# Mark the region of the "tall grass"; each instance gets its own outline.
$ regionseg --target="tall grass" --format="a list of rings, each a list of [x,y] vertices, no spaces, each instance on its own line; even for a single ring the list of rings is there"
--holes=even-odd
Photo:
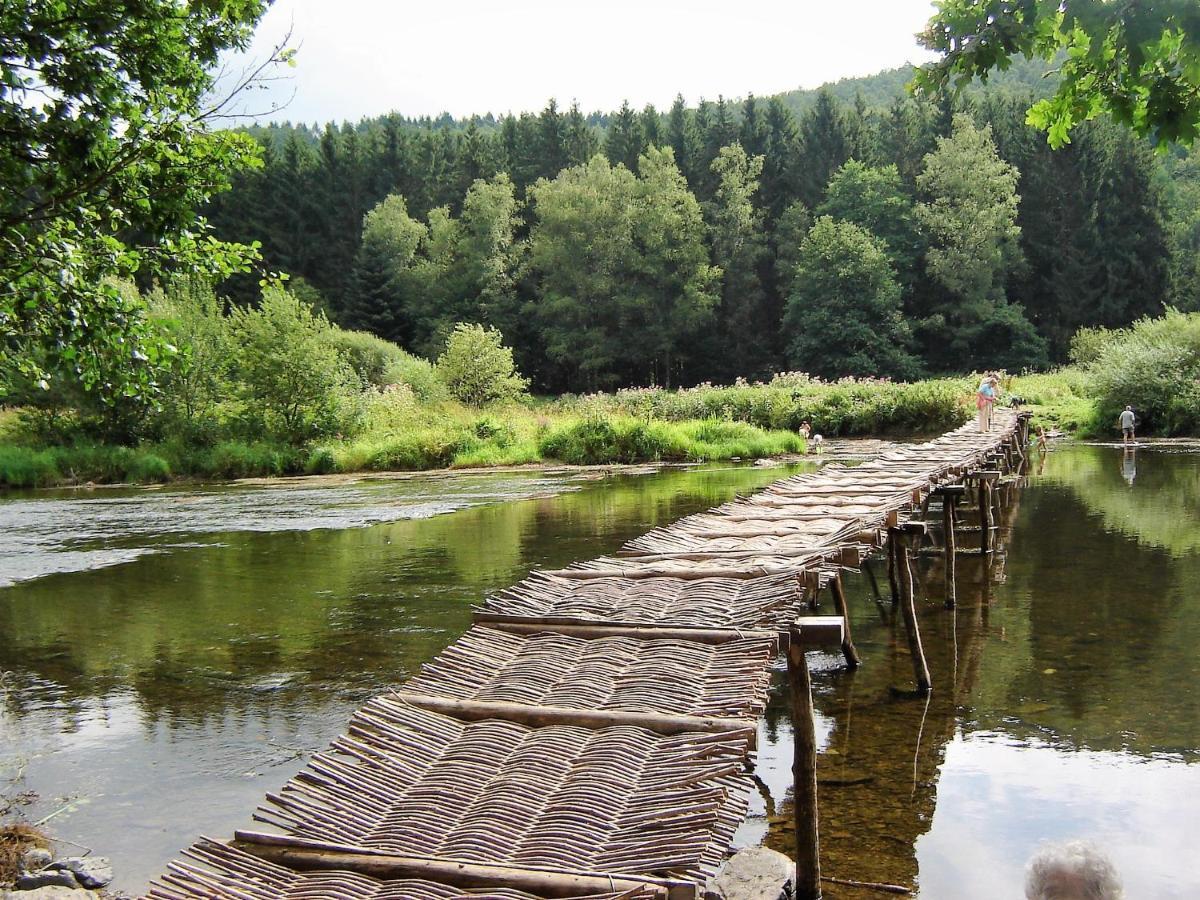
[[[795,372],[778,375],[768,383],[750,384],[743,382],[730,386],[703,385],[673,391],[655,388],[629,389],[613,393],[564,398],[553,405],[563,412],[587,415],[616,414],[674,422],[719,419],[742,422],[767,430],[797,430],[807,421],[815,432],[828,436],[933,433],[959,426],[971,415],[969,399],[974,389],[970,379],[941,379],[911,383],[898,383],[876,380],[850,380],[828,383]]]
[[[751,458],[805,452],[805,442],[799,435],[789,432],[764,430],[749,424],[716,420],[676,423],[643,420],[620,416],[604,419],[593,418],[562,424],[551,430],[539,443],[543,456],[572,464],[633,463],[651,461],[700,461],[739,458]]]

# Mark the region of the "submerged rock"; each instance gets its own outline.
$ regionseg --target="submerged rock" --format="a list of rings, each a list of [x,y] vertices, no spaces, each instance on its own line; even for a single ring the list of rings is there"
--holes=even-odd
[[[705,894],[706,900],[790,900],[794,895],[795,864],[786,855],[764,847],[756,847],[740,851],[728,860],[717,875],[707,884]]]
[[[105,887],[112,881],[114,876],[112,867],[109,859],[102,857],[72,857],[59,860],[51,864],[51,868],[71,873],[83,887],[90,889]]]

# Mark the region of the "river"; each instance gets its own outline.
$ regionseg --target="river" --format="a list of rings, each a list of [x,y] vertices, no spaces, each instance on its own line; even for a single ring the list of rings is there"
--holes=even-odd
[[[46,492],[0,499],[0,669],[0,798],[30,800],[20,811],[62,837],[114,858],[120,889],[137,892],[196,834],[227,835],[340,729],[357,703],[413,672],[468,626],[471,605],[535,567],[554,567],[610,551],[630,537],[778,478],[782,470],[715,466],[648,474],[536,473],[401,479],[311,480],[193,489]],[[878,604],[861,576],[847,580],[862,668],[848,673],[837,656],[812,656],[819,723],[823,870],[834,877],[917,885],[922,898],[1019,897],[1023,863],[1042,840],[1090,837],[1113,858],[1132,898],[1200,896],[1200,872],[1189,862],[1190,836],[1200,824],[1200,656],[1200,454],[1142,449],[1132,461],[1115,448],[1072,445],[1050,452],[1006,508],[997,560],[960,559],[958,609],[942,609],[939,560],[925,557],[921,622],[935,687],[930,699],[913,698],[906,644],[887,601]],[[739,841],[789,848],[790,737],[784,696],[776,694],[761,729],[758,771],[766,788],[739,834]],[[831,886],[830,898],[879,896]]]

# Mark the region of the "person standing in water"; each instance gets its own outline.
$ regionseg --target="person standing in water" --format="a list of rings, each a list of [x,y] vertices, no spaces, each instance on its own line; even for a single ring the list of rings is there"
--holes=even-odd
[[[1120,413],[1119,420],[1119,425],[1122,431],[1123,440],[1123,444],[1127,446],[1135,443],[1135,424],[1136,418],[1131,406],[1127,405],[1124,410]]]

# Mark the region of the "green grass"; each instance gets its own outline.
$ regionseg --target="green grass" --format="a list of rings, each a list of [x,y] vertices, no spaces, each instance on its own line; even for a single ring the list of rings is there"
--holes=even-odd
[[[1087,394],[1088,383],[1085,374],[1077,368],[1065,368],[1054,372],[1014,377],[1010,386],[1011,392],[1021,397],[1034,415],[1032,428],[1042,427],[1048,430],[1058,430],[1081,437],[1102,433],[1098,399]]]
[[[798,434],[781,431],[767,431],[745,423],[716,420],[677,423],[643,420],[618,416],[604,419],[593,418],[561,424],[549,431],[540,443],[541,455],[572,464],[633,463],[651,461],[702,461],[736,458],[751,458],[804,452],[804,441]]]
[[[829,384],[799,374],[781,374],[768,383],[719,386],[704,385],[672,391],[655,388],[621,390],[615,393],[563,398],[548,405],[548,410],[588,417],[620,415],[670,422],[700,421],[715,419],[743,422],[765,430],[798,430],[802,423],[809,422],[814,432],[825,436],[900,435],[941,432],[962,425],[972,414],[971,398],[974,388],[970,378],[940,379],[909,383],[869,380],[845,380]]]
[[[480,411],[434,395],[428,400],[409,388],[364,393],[356,433],[303,446],[231,439],[190,442],[179,438],[131,447],[108,446],[79,441],[72,445],[48,447],[11,412],[0,418],[0,487],[28,487],[88,482],[163,482],[171,479],[224,480],[244,477],[502,466],[547,462],[598,464],[749,459],[804,452],[804,442],[795,431],[804,420],[824,435],[939,432],[965,421],[971,389],[968,378],[911,384],[865,381],[825,384],[800,376],[780,376],[768,385],[703,386],[679,391],[640,390],[495,407]]]

